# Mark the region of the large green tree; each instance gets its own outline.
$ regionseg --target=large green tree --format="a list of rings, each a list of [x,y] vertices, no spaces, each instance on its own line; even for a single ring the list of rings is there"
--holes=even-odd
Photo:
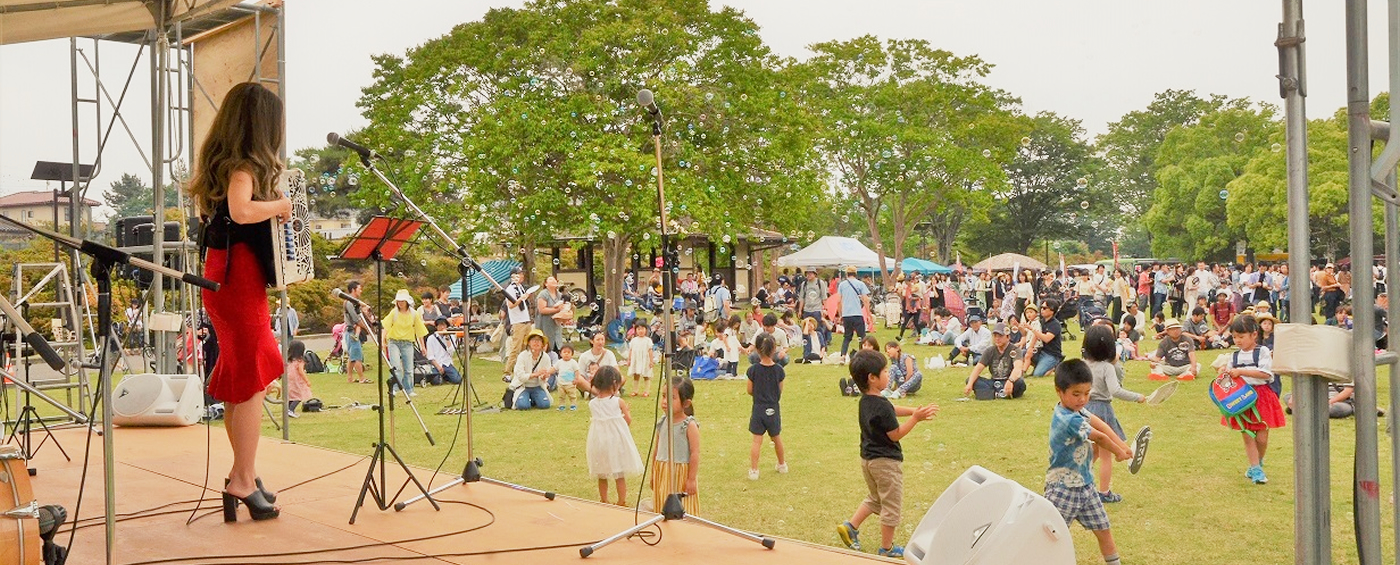
[[[103,200],[106,205],[114,210],[113,217],[118,218],[151,214],[153,203],[153,190],[138,176],[125,172],[118,180],[112,182],[107,191],[103,193]]]
[[[1009,157],[1017,131],[1009,109],[1016,101],[1007,94],[982,83],[992,66],[975,56],[960,57],[919,40],[881,40],[871,35],[844,41],[831,41],[811,46],[814,56],[794,70],[806,78],[812,95],[804,100],[821,119],[816,141],[841,197],[849,200],[863,217],[871,240],[877,244],[887,286],[894,265],[883,264],[887,252],[880,243],[889,239],[895,258],[903,257],[905,243],[913,235],[915,227],[948,201],[967,203],[966,193],[1004,184],[1000,162]]]
[[[1100,228],[1094,217],[1108,214],[1114,201],[1111,195],[1096,195],[1088,179],[1098,167],[1079,121],[1046,112],[1030,118],[1030,129],[1007,168],[1007,185],[994,193],[997,202],[984,223],[976,225],[970,232],[969,244],[984,255],[1008,251],[1024,253],[1034,241],[1045,239],[1079,239]],[[1102,248],[1104,241],[1089,241],[1091,248]]]
[[[1225,107],[1230,102],[1225,96],[1213,95],[1204,98],[1189,90],[1167,90],[1156,94],[1145,109],[1129,112],[1108,126],[1106,132],[1097,138],[1096,147],[1104,163],[1104,168],[1096,175],[1095,183],[1103,186],[1115,194],[1118,202],[1116,209],[1105,210],[1105,221],[1116,221],[1121,227],[1123,237],[1134,244],[1124,252],[1141,256],[1149,254],[1150,236],[1141,226],[1141,218],[1151,206],[1158,183],[1157,153],[1168,133],[1177,128],[1197,124],[1202,116]]]
[[[1159,256],[1173,256],[1185,259],[1225,259],[1233,255],[1235,244],[1250,237],[1241,224],[1228,222],[1226,202],[1230,194],[1228,185],[1246,173],[1246,167],[1259,152],[1266,151],[1279,135],[1281,124],[1274,119],[1275,108],[1266,104],[1254,105],[1244,101],[1232,101],[1226,108],[1203,116],[1198,124],[1177,129],[1168,134],[1156,157],[1158,187],[1154,192],[1152,205],[1142,220],[1152,234],[1152,252]]]
[[[671,231],[710,233],[726,257],[732,253],[733,238],[757,223],[785,232],[796,228],[813,201],[821,201],[819,177],[808,141],[810,126],[797,101],[805,94],[784,83],[779,61],[759,39],[757,26],[733,8],[712,11],[705,0],[664,2],[588,0],[564,2],[528,1],[523,9],[497,9],[401,56],[376,56],[375,80],[358,103],[370,122],[363,136],[402,164],[394,171],[412,198],[465,232],[487,231],[528,251],[538,242],[569,235],[592,235],[603,243],[609,315],[620,300],[621,272],[633,246],[654,247],[659,231],[655,156],[649,118],[634,101],[639,89],[651,88],[667,118],[661,141]],[[381,190],[366,190],[362,203],[381,204]]]

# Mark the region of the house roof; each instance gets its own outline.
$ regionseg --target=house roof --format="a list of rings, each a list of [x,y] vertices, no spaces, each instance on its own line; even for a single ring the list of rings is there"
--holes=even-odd
[[[0,208],[9,208],[27,206],[32,206],[38,204],[50,204],[54,202],[54,193],[50,191],[21,191],[0,197]],[[89,207],[97,206],[101,203],[91,199],[82,198],[82,204]],[[59,203],[64,204],[69,202],[69,197],[60,195],[57,199]]]

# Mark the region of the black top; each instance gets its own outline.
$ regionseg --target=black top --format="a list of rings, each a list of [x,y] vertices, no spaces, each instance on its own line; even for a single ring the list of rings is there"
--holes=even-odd
[[[246,243],[255,256],[262,270],[267,284],[271,285],[276,279],[276,267],[272,239],[271,219],[251,224],[239,224],[232,220],[226,200],[219,204],[213,217],[202,217],[203,225],[202,247],[218,249],[228,249],[235,243]]]
[[[987,367],[988,371],[988,378],[995,380],[1008,380],[1014,371],[1014,363],[1021,358],[1022,353],[1018,347],[1012,344],[1008,344],[1004,351],[999,349],[993,344],[984,350],[978,363]]]
[[[1047,332],[1054,335],[1053,339],[1044,343],[1041,347],[1041,351],[1060,359],[1064,358],[1062,350],[1062,333],[1061,322],[1052,316],[1050,320],[1046,320],[1042,317],[1041,323],[1042,327],[1042,332]]]
[[[902,449],[899,443],[889,438],[888,433],[899,428],[899,424],[893,404],[887,399],[878,395],[862,394],[859,404],[859,422],[861,434],[861,458],[867,460],[886,458],[903,461]]]
[[[753,405],[756,409],[760,407],[778,407],[781,395],[780,383],[785,379],[785,372],[782,366],[775,364],[768,366],[758,363],[750,366],[747,372],[747,377],[753,384]]]

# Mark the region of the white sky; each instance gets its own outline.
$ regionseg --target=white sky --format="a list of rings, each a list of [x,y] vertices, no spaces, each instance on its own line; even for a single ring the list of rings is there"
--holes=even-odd
[[[1095,135],[1126,112],[1144,108],[1157,91],[1183,88],[1278,104],[1274,42],[1281,13],[1281,1],[1177,0],[1173,2],[1002,0],[722,0],[756,20],[766,43],[779,54],[805,59],[810,43],[873,34],[882,38],[920,38],[960,55],[977,54],[996,66],[987,82],[1020,97],[1028,112],[1051,110],[1080,120]],[[360,0],[287,0],[288,138],[291,150],[324,143],[326,133],[364,126],[354,101],[371,80],[373,53],[398,53],[446,33],[456,24],[478,19],[491,7],[519,7],[522,1],[424,0],[385,3]],[[67,161],[71,158],[68,39],[0,47],[0,193],[47,188],[42,181],[28,180],[36,160]],[[1343,7],[1340,2],[1311,2],[1307,10],[1309,116],[1328,116],[1346,103]],[[113,131],[91,197],[127,172],[151,179],[132,142],[120,128]],[[122,111],[144,150],[149,146],[149,62],[142,58]],[[1371,93],[1387,90],[1383,1],[1371,0]],[[105,42],[100,47],[102,78],[114,98],[119,96],[136,48]],[[90,162],[96,149],[94,116],[86,109],[80,122],[83,162]],[[93,82],[79,59],[84,95],[91,95]],[[91,57],[91,40],[78,41]]]

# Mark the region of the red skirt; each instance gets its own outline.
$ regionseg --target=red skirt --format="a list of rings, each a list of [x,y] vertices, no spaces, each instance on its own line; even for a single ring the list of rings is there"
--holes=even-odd
[[[1247,415],[1244,421],[1243,429],[1256,432],[1272,428],[1285,427],[1285,413],[1278,397],[1270,387],[1266,385],[1251,385],[1257,395],[1255,407],[1258,413],[1258,419]],[[1231,418],[1222,417],[1221,424],[1236,430],[1241,430],[1240,424]]]
[[[220,291],[202,290],[203,301],[218,340],[219,357],[209,377],[207,389],[212,397],[223,402],[236,404],[247,401],[280,377],[284,370],[280,351],[272,331],[265,277],[254,254],[245,243],[237,243],[229,250],[207,249],[203,276],[221,284]]]

